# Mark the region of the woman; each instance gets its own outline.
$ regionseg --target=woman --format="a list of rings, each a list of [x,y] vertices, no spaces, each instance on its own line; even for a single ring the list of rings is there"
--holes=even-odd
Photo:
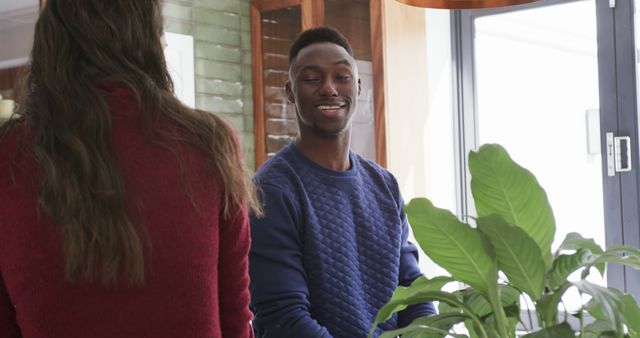
[[[162,19],[160,0],[48,0],[37,22],[26,91],[17,118],[0,128],[0,337],[46,338],[205,337],[251,337],[247,266],[249,243],[247,206],[259,212],[233,133],[221,119],[212,114],[187,108],[174,97],[162,50]]]

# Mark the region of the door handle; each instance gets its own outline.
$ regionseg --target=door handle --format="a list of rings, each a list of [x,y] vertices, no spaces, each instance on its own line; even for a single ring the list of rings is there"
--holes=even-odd
[[[610,132],[606,132],[607,152],[607,158],[608,176],[615,176],[615,172],[627,172],[632,170],[631,151],[631,141],[629,136],[615,136]]]

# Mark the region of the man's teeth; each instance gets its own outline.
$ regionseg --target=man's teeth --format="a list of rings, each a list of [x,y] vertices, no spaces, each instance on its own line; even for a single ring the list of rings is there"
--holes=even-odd
[[[326,110],[337,110],[341,108],[341,106],[332,106],[322,105],[317,107],[319,108],[317,109]]]

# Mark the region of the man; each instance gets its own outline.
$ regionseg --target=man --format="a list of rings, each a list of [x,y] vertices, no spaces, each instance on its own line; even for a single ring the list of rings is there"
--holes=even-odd
[[[250,267],[252,306],[255,314],[254,327],[258,337],[350,338],[366,336],[379,308],[387,302],[398,285],[408,285],[421,274],[417,264],[417,248],[407,241],[408,227],[398,186],[394,177],[384,169],[350,151],[351,123],[360,89],[360,81],[350,45],[342,35],[332,28],[321,27],[302,32],[292,44],[289,55],[289,80],[286,84],[287,99],[296,107],[299,134],[295,140],[279,152],[257,172],[255,179],[262,191],[266,216],[251,218],[252,246],[250,254]],[[431,303],[412,306],[380,327],[385,330],[405,326],[417,317],[436,313]]]

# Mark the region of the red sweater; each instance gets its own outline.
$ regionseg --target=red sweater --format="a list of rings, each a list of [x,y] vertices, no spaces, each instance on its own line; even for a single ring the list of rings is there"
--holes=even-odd
[[[179,166],[172,153],[147,141],[141,134],[142,123],[137,116],[134,100],[129,90],[123,87],[112,87],[108,102],[112,111],[114,147],[122,169],[133,219],[145,227],[150,248],[145,256],[147,268],[145,286],[137,288],[104,288],[97,284],[71,284],[64,279],[62,245],[58,231],[47,215],[38,208],[37,200],[40,172],[29,152],[24,152],[12,163],[13,154],[20,135],[26,134],[27,126],[21,125],[0,141],[0,338],[165,338],[251,337],[248,284],[247,257],[250,244],[246,209],[230,222],[221,222],[221,189],[209,173],[201,156],[188,146],[180,148],[186,168],[185,179],[181,178]],[[186,195],[185,186],[190,186],[197,205]]]

